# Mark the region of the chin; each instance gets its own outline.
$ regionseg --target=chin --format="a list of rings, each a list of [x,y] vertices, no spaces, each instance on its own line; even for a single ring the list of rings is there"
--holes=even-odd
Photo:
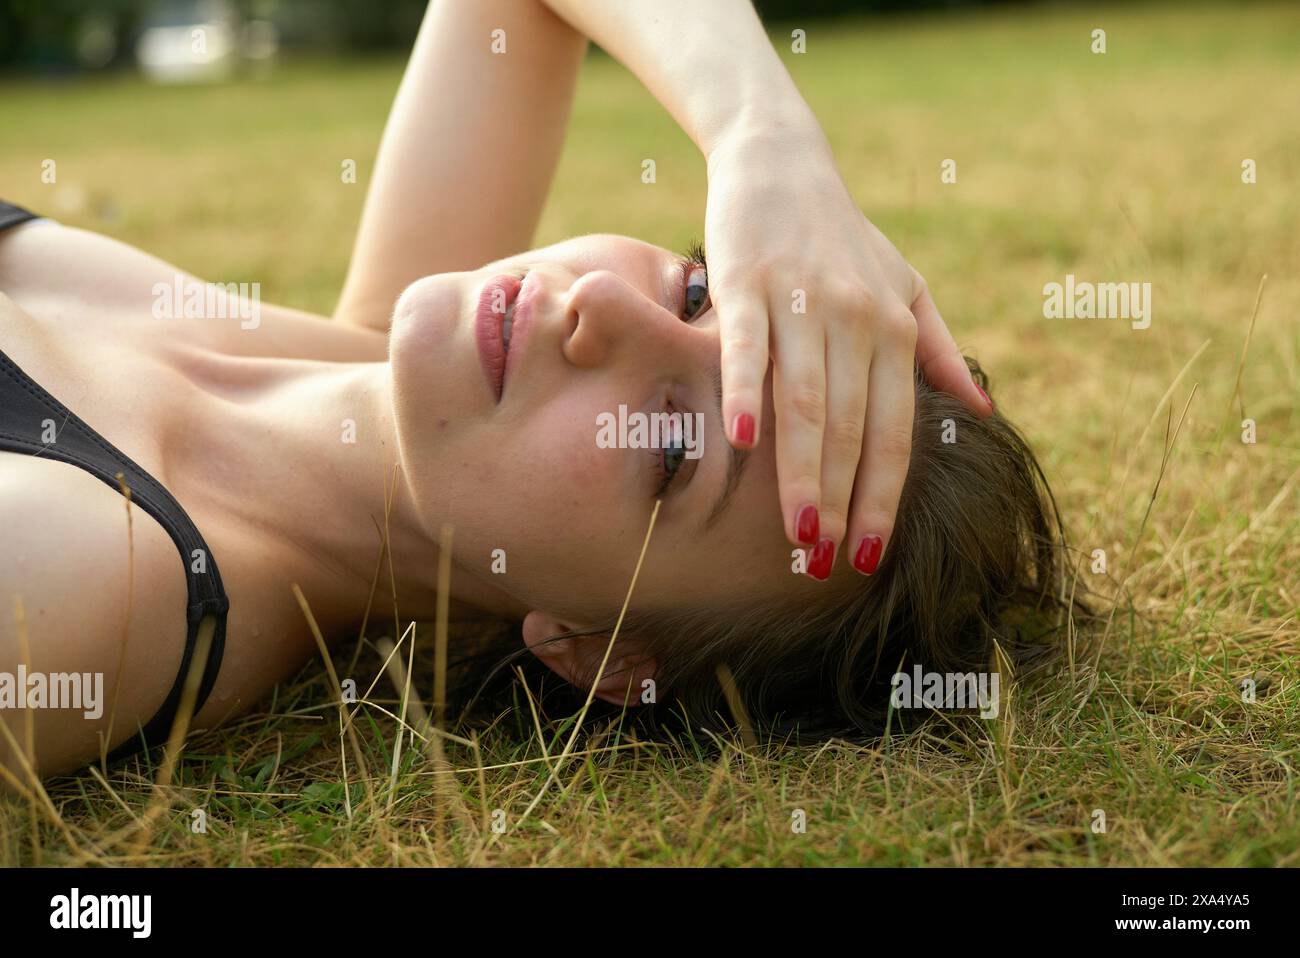
[[[429,276],[410,284],[400,295],[395,305],[389,336],[389,357],[397,376],[427,378],[431,376],[457,380],[456,358],[464,360],[465,350],[473,348],[472,329],[464,316],[464,305],[458,284],[448,276]]]
[[[471,321],[467,317],[459,274],[440,274],[417,280],[402,292],[395,305],[389,339],[389,361],[394,422],[402,463],[414,481],[432,481],[437,477],[427,476],[431,450],[449,442],[460,430],[483,414],[483,408],[490,402],[478,362]]]
[[[392,332],[417,337],[444,339],[453,333],[460,317],[462,303],[459,286],[446,275],[433,275],[417,280],[406,287],[397,299],[393,313]]]

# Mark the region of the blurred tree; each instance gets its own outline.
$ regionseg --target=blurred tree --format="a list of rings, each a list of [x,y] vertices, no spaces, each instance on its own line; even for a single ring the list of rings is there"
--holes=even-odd
[[[91,3],[81,0],[0,0],[0,67],[32,69],[57,72],[77,68],[80,64],[79,47],[90,19],[120,36],[133,30],[142,12],[148,5],[148,0],[101,0]],[[119,58],[123,53],[120,43],[112,59]]]
[[[186,11],[202,8],[202,0],[0,0],[0,68],[60,72],[84,66],[114,65],[130,60],[134,42],[143,23],[158,19],[180,20]],[[276,24],[286,48],[334,50],[370,50],[407,47],[411,43],[428,0],[228,0],[241,19],[269,19]],[[754,0],[764,20],[804,20],[849,14],[981,5],[1000,0]],[[88,31],[101,40],[95,46],[102,49],[105,32],[114,40],[108,60],[86,54]]]

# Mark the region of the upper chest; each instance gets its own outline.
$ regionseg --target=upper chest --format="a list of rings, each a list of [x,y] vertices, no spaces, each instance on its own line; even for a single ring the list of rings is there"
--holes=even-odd
[[[301,624],[301,613],[286,588],[272,589],[266,584],[279,581],[271,572],[286,565],[289,557],[272,542],[188,493],[204,484],[173,469],[176,442],[190,442],[188,427],[220,402],[195,384],[182,358],[199,352],[234,357],[259,355],[372,361],[386,355],[385,337],[372,331],[341,329],[329,321],[261,303],[255,327],[247,311],[226,310],[224,317],[204,314],[211,301],[189,302],[187,298],[197,279],[161,261],[103,236],[36,223],[0,235],[0,348],[40,387],[175,496],[211,548],[232,601],[230,629],[236,648],[242,636],[272,635]],[[26,462],[27,457],[0,453],[3,477],[14,501],[34,503],[73,518],[63,537],[52,537],[50,528],[33,532],[28,551],[32,569],[40,566],[51,596],[66,593],[46,580],[54,557],[85,539],[88,524],[108,526],[111,534],[91,551],[117,554],[122,497],[71,464]],[[134,556],[141,581],[169,582],[170,593],[147,596],[172,609],[177,588],[183,589],[183,556],[158,525],[137,512]],[[39,562],[34,548],[41,536],[50,546]]]

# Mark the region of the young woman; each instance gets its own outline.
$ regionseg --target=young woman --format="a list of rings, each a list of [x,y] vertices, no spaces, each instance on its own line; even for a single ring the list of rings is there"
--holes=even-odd
[[[935,669],[985,665],[995,636],[1011,653],[1043,646],[1004,624],[1009,603],[1051,601],[1059,574],[1052,510],[1032,456],[993,407],[948,334],[920,277],[851,203],[819,130],[745,1],[604,3],[591,0],[483,0],[430,4],[383,137],[346,282],[333,321],[281,307],[220,300],[188,319],[171,291],[193,289],[194,277],[122,243],[0,206],[0,593],[0,674],[101,673],[106,701],[98,717],[79,709],[0,710],[0,770],[47,775],[166,740],[191,677],[196,727],[211,727],[253,706],[316,651],[291,585],[299,585],[326,637],[354,635],[371,600],[380,534],[387,538],[396,603],[404,620],[433,618],[441,526],[454,526],[452,612],[480,612],[522,623],[522,644],[564,679],[589,688],[623,599],[656,501],[662,504],[628,618],[596,694],[609,702],[636,704],[653,678],[659,700],[717,706],[716,665],[727,663],[754,719],[793,720],[802,728],[865,728],[879,703],[880,682],[904,655]],[[634,70],[704,152],[710,173],[705,233],[712,265],[622,236],[590,235],[526,252],[557,160],[587,36]],[[668,448],[603,448],[596,423],[619,410],[700,414],[703,456]]]

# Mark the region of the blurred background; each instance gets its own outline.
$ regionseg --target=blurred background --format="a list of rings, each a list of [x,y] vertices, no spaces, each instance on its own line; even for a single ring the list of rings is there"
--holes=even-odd
[[[242,70],[255,71],[284,51],[371,52],[408,46],[422,15],[426,0],[5,0],[0,5],[0,70],[19,70],[50,74],[135,66],[151,79],[172,82],[225,79]],[[863,12],[882,12],[978,5],[995,0],[761,0],[757,5],[764,18],[815,18]],[[205,50],[195,50],[193,30],[203,30]]]

